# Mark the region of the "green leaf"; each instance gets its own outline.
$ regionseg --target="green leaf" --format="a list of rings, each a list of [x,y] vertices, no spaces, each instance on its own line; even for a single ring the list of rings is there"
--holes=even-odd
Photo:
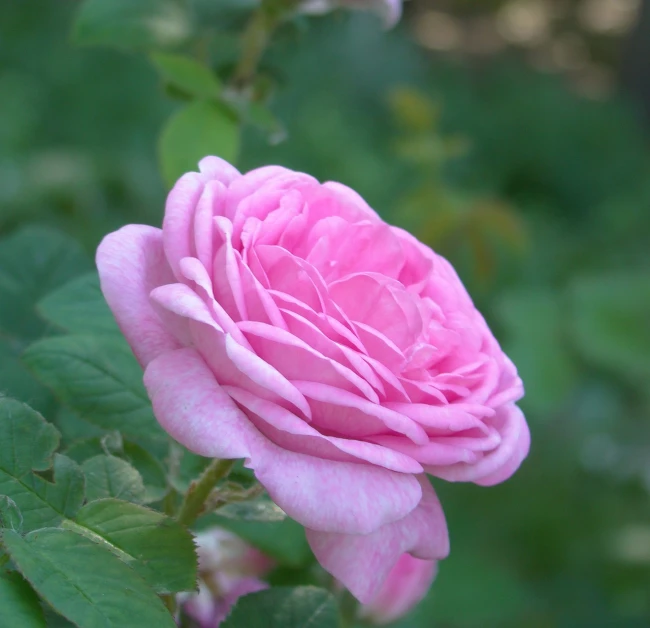
[[[35,305],[42,297],[80,273],[90,269],[90,262],[76,241],[54,230],[36,227],[28,227],[0,240],[0,323],[0,335],[6,335],[15,341],[17,351],[21,348],[21,342],[41,336],[46,329],[46,325],[35,312]]]
[[[2,541],[17,568],[39,594],[58,612],[81,628],[121,628],[151,626],[158,628],[176,628],[175,623],[156,594],[140,577],[137,573],[106,549],[84,537],[68,530],[47,528],[30,533],[24,538],[12,531],[2,531]]]
[[[91,458],[81,465],[86,479],[86,497],[88,501],[96,500],[108,497],[114,497],[135,502],[142,502],[146,493],[142,478],[136,469],[123,460],[112,455],[100,455]]]
[[[0,391],[7,396],[26,402],[39,411],[45,413],[52,411],[56,403],[50,391],[35,378],[21,361],[18,356],[23,347],[20,341],[16,342],[8,339],[0,338]]]
[[[73,516],[82,504],[84,492],[83,476],[77,464],[64,456],[53,453],[59,442],[59,435],[56,429],[29,407],[13,400],[2,398],[0,402],[0,493],[11,498],[22,514],[24,529],[29,531],[42,526],[57,525],[63,518]],[[31,471],[49,471],[52,467],[53,483]]]
[[[209,100],[218,98],[221,90],[221,84],[219,80],[209,68],[193,59],[182,55],[165,53],[155,53],[151,55],[151,60],[166,83],[193,97]]]
[[[550,291],[541,289],[513,292],[503,297],[497,305],[497,313],[506,327],[505,339],[503,344],[506,352],[516,365],[526,387],[526,395],[522,401],[522,405],[541,414],[546,414],[564,401],[575,385],[577,373],[577,369],[563,337],[565,317],[560,299]]]
[[[650,375],[650,273],[639,271],[635,273],[613,274],[577,279],[570,289],[571,335],[576,347],[585,358],[602,367],[615,370],[633,382],[640,382],[644,387]]]
[[[165,471],[160,462],[146,450],[137,444],[129,441],[124,441],[122,449],[109,452],[126,461],[138,470],[145,485],[144,503],[150,503],[162,499],[167,492],[167,481]],[[102,438],[96,437],[73,442],[65,451],[66,455],[80,464],[93,457],[107,452],[102,442]]]
[[[331,593],[316,587],[307,586],[303,587],[278,587],[247,595],[239,599],[223,626],[225,628],[337,628],[339,624],[339,616],[336,603]]]
[[[311,559],[311,552],[302,526],[288,517],[281,521],[270,522],[250,521],[225,517],[216,515],[204,518],[212,525],[217,525],[232,532],[270,556],[274,557],[282,564],[296,567],[304,565]]]
[[[0,527],[22,532],[23,521],[22,514],[15,501],[6,495],[0,495]]]
[[[92,0],[86,0],[81,6],[73,28],[73,40],[79,45],[107,45],[122,48],[152,48],[173,47],[185,41],[191,33],[191,23],[185,4],[177,0]]]
[[[63,442],[68,443],[76,442],[80,439],[86,439],[96,437],[100,438],[106,431],[81,418],[69,408],[64,406],[59,406],[58,410],[52,419],[52,423],[56,426],[61,435]]]
[[[170,188],[182,174],[196,170],[198,162],[206,156],[213,155],[218,156],[230,162],[235,162],[239,151],[240,135],[239,124],[221,107],[208,101],[196,101],[181,109],[168,120],[161,134],[159,145],[159,157],[164,178]]]
[[[76,516],[76,523],[101,538],[113,548],[118,550],[118,555],[124,560],[152,587],[159,593],[165,593],[194,590],[197,574],[197,560],[194,543],[192,536],[186,529],[171,518],[142,506],[114,499],[104,499],[85,505]]]
[[[38,597],[31,587],[19,574],[15,573],[0,574],[0,626],[23,628],[46,628],[45,620]]]
[[[50,387],[61,401],[89,422],[108,430],[118,430],[126,436],[147,441],[167,439],[155,419],[142,380],[142,371],[127,345],[112,338],[104,338],[79,335],[70,335],[41,340],[30,346],[24,354],[23,359],[40,380]]]
[[[97,273],[93,272],[86,274],[71,281],[49,294],[37,304],[37,310],[43,318],[66,331],[79,334],[94,334],[122,335],[102,294]]]

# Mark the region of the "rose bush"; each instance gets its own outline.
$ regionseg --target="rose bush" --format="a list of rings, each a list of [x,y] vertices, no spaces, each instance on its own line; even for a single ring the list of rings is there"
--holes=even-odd
[[[359,609],[359,615],[374,624],[382,625],[390,623],[406,614],[419,602],[424,598],[437,573],[437,562],[415,558],[405,553],[398,560],[372,601]]]
[[[426,473],[448,480],[493,485],[511,476],[528,452],[529,430],[516,402],[524,391],[514,365],[504,354],[449,263],[407,233],[384,222],[356,193],[339,183],[321,183],[307,175],[271,165],[243,175],[223,160],[211,156],[200,162],[200,172],[183,175],[169,195],[162,229],[131,224],[105,237],[96,257],[103,293],[145,373],[144,380],[158,421],[175,439],[199,455],[222,458],[243,458],[275,502],[307,529],[308,540],[319,562],[363,602],[370,602],[395,564],[405,551],[425,560],[441,559],[448,554],[448,535],[443,512]]]

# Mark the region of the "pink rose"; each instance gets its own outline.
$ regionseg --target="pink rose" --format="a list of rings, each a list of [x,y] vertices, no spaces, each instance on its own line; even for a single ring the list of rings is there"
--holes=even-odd
[[[404,553],[390,572],[383,585],[370,603],[360,608],[360,615],[375,624],[388,624],[403,616],[424,598],[437,573],[437,561],[422,560]]]
[[[351,9],[368,10],[374,11],[379,14],[387,28],[393,27],[399,21],[402,11],[402,0],[303,0],[300,6],[300,11],[304,13],[319,14],[325,13],[335,8],[339,7]]]
[[[209,156],[200,162],[200,172],[183,175],[169,195],[162,229],[131,224],[105,237],[96,254],[102,289],[120,327],[145,370],[144,379],[158,421],[174,438],[199,455],[221,458],[243,458],[276,503],[307,529],[308,540],[319,562],[362,602],[370,602],[403,552],[431,561],[448,554],[448,535],[443,513],[426,473],[448,480],[491,485],[507,479],[518,467],[529,450],[529,430],[515,402],[524,392],[515,367],[501,350],[450,264],[403,230],[387,225],[356,193],[339,183],[320,183],[308,175],[273,166],[242,174],[221,159]]]
[[[239,597],[268,588],[268,585],[258,578],[270,570],[274,564],[272,560],[228,531],[218,528],[213,528],[196,536],[200,575],[198,584],[199,590],[196,594],[179,594],[178,599],[185,613],[194,619],[201,628],[217,628],[226,617]]]

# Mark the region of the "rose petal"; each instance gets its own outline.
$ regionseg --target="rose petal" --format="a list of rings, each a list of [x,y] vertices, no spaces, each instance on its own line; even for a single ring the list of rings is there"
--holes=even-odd
[[[242,458],[250,455],[249,443],[252,438],[259,438],[255,429],[245,415],[216,381],[212,373],[196,350],[189,347],[162,354],[148,364],[144,377],[144,382],[152,402],[155,416],[166,431],[179,442],[195,453],[208,457],[229,458]]]
[[[446,523],[441,506],[426,476],[419,476],[419,482],[422,488],[422,499],[418,507],[402,519],[386,525],[369,534],[342,534],[334,532],[329,533],[307,529],[307,539],[319,563],[330,573],[343,583],[361,603],[370,603],[373,599],[402,554],[407,552],[419,558],[431,560],[445,558],[450,550]]]
[[[99,273],[102,291],[117,322],[140,363],[144,366],[161,353],[179,348],[180,344],[166,328],[149,301],[148,294],[157,286],[176,281],[166,261],[163,249],[162,230],[142,225],[128,225],[104,238],[97,250],[96,261]]]
[[[417,506],[421,498],[422,490],[416,476],[399,473],[371,465],[346,462],[336,462],[282,449],[261,436],[252,448],[250,458],[245,464],[254,470],[257,478],[264,486],[273,500],[290,516],[309,529],[346,534],[368,534],[391,522],[401,520]]]

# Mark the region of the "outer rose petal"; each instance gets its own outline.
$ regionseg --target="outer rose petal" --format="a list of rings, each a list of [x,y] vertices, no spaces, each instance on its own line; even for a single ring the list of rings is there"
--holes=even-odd
[[[528,453],[530,445],[530,432],[522,412],[517,405],[511,404],[499,409],[495,417],[485,421],[491,423],[500,422],[496,426],[502,436],[500,445],[473,464],[457,464],[445,467],[427,466],[426,471],[436,476],[449,481],[473,482],[486,486],[493,485],[503,481],[514,473]]]
[[[449,551],[448,531],[443,511],[433,489],[426,476],[420,476],[419,480],[422,487],[422,499],[418,507],[402,519],[384,526],[369,534],[351,534],[329,533],[307,529],[307,539],[319,563],[346,586],[355,597],[364,604],[370,603],[378,593],[382,585],[402,554],[407,552],[419,558],[431,560],[445,558]]]
[[[179,348],[179,344],[171,332],[167,330],[149,301],[149,294],[155,287],[175,281],[164,255],[161,230],[146,225],[128,225],[106,236],[99,246],[96,256],[102,291],[117,322],[140,363],[144,366],[161,353]]]
[[[260,436],[243,413],[215,380],[214,376],[199,354],[193,348],[185,348],[163,354],[151,362],[145,371],[144,382],[152,402],[155,415],[162,426],[170,435],[191,450],[203,456],[223,458],[243,458],[249,455],[249,441]]]
[[[387,624],[404,615],[425,597],[437,573],[438,563],[433,560],[424,560],[413,557],[408,554],[403,554],[389,574],[385,582],[372,602],[359,610],[362,617],[370,619],[373,624]]]
[[[331,533],[338,532],[337,536],[356,535],[367,535],[393,522],[402,520],[420,504],[422,490],[415,475],[405,474],[370,465],[328,460],[282,449],[260,435],[252,449],[246,466],[253,469],[257,478],[264,486],[273,500],[289,515],[309,529]]]

